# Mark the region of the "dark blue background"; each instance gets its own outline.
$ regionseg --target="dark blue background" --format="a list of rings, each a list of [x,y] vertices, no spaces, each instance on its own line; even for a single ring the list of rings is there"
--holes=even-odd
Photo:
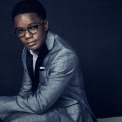
[[[49,22],[50,29],[63,37],[69,41],[74,47],[79,56],[83,74],[85,87],[89,102],[94,113],[97,117],[101,117],[122,116],[122,63],[121,65],[122,59],[122,14],[122,2],[119,0],[58,0],[41,0],[46,8]],[[0,3],[0,95],[16,95],[21,85],[22,76],[23,70],[21,59],[21,54],[23,46],[19,40],[16,37],[13,32],[13,27],[11,19],[11,10],[15,3],[16,3],[20,0],[1,0]]]

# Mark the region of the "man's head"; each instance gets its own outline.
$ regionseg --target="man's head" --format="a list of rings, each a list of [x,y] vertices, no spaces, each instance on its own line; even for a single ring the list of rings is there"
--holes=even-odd
[[[20,15],[18,14],[31,13],[36,13],[41,19],[45,20],[46,18],[46,12],[44,6],[37,0],[21,0],[20,2],[16,4],[14,8],[12,10],[12,19],[14,23],[14,20],[15,16]]]
[[[41,3],[37,0],[23,0],[16,4],[12,11],[12,20],[15,26],[15,32],[24,45],[29,49],[35,51],[39,50],[41,47],[46,38],[47,33],[48,29],[48,21],[46,19],[46,13],[45,9]]]

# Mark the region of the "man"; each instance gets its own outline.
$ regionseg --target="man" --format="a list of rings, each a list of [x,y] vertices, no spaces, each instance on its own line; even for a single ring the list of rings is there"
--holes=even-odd
[[[12,19],[15,26],[15,32],[19,39],[25,46],[22,55],[22,60],[24,68],[24,75],[23,79],[22,86],[18,95],[9,97],[5,96],[6,97],[0,97],[0,118],[7,122],[92,122],[96,120],[90,109],[85,96],[82,79],[80,79],[81,74],[79,74],[79,64],[77,56],[73,50],[66,41],[59,36],[53,33],[48,30],[48,22],[46,18],[46,14],[45,10],[43,6],[39,1],[35,0],[23,0],[16,4],[12,11]]]

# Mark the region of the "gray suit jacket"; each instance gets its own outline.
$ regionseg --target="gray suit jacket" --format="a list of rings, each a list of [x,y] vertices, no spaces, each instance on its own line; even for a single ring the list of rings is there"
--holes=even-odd
[[[86,98],[83,85],[82,75],[79,71],[79,64],[77,56],[73,50],[69,45],[67,42],[57,35],[50,32],[48,32],[47,37],[45,44],[46,49],[42,49],[40,53],[44,52],[38,57],[34,77],[31,67],[28,66],[31,64],[28,64],[29,60],[28,49],[24,48],[22,56],[22,58],[24,69],[24,75],[21,89],[18,96],[10,97],[0,97],[0,112],[14,113],[19,112],[25,112],[34,114],[39,115],[45,115],[45,121],[40,118],[40,122],[93,122],[93,118],[95,121],[95,118],[91,111]],[[37,79],[38,83],[38,86],[34,86],[33,84]],[[32,92],[32,86],[37,88],[36,90]],[[6,101],[6,104],[2,103]]]

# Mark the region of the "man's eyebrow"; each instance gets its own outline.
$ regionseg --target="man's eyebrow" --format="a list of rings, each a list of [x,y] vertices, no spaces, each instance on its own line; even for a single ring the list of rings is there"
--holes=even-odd
[[[38,22],[33,22],[29,24],[25,27],[15,27],[15,29],[23,29],[29,26],[40,23]]]
[[[34,24],[38,24],[40,22],[33,22],[27,25],[30,26]]]

